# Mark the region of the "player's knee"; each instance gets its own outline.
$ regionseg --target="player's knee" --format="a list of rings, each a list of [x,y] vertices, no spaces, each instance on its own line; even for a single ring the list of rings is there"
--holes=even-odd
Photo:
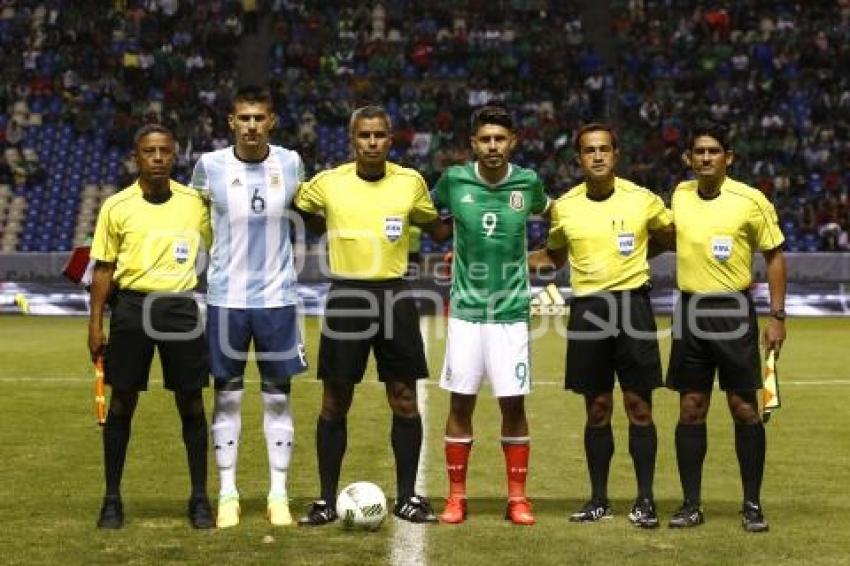
[[[230,415],[238,415],[241,411],[241,404],[243,396],[243,390],[217,390],[215,394],[215,404],[214,411],[215,415],[219,415],[223,414]]]
[[[347,416],[348,408],[342,405],[342,404],[330,401],[324,401],[320,413],[321,418],[327,421],[331,421],[341,419]]]
[[[499,403],[503,420],[506,422],[517,422],[525,420],[524,397],[520,396],[514,397],[503,397],[499,399]]]
[[[757,405],[744,402],[740,402],[730,406],[730,411],[734,422],[738,424],[754,424],[760,421],[760,417]]]
[[[289,396],[285,394],[277,394],[263,393],[263,405],[265,415],[274,418],[286,417],[289,413]]]
[[[175,393],[175,402],[182,419],[191,418],[204,417],[204,409],[203,398],[200,390],[194,390],[192,391]]]
[[[613,399],[611,394],[604,394],[593,396],[590,395],[586,396],[586,405],[587,425],[593,427],[605,426],[610,423],[613,410]]]
[[[353,385],[351,388],[335,387],[331,387],[326,384],[324,390],[320,415],[323,420],[337,420],[346,417],[353,398]]]
[[[476,402],[476,396],[472,395],[465,395],[454,393],[452,393],[450,401],[450,412],[452,417],[459,420],[470,420],[473,414]]]
[[[691,404],[687,405],[682,405],[679,409],[679,422],[688,425],[701,424],[705,422],[707,407],[704,408],[700,405]]]
[[[418,409],[417,400],[415,395],[403,394],[405,395],[390,396],[389,401],[392,410],[395,415],[407,418],[418,416]]]
[[[388,382],[386,385],[387,399],[392,410],[395,415],[408,418],[418,415],[418,410],[416,386],[415,382],[397,381],[395,382]]]
[[[731,395],[729,405],[731,414],[735,423],[740,424],[754,424],[760,421],[760,417],[757,403],[754,397],[751,399],[747,396],[739,396]]]
[[[693,425],[705,423],[709,405],[709,400],[707,396],[688,394],[682,396],[680,400],[680,416],[679,420],[680,424]]]
[[[646,426],[652,423],[652,411],[651,392],[644,392],[626,391],[624,394],[624,404],[627,415],[631,424],[642,426]]]
[[[138,401],[138,392],[121,390],[113,390],[110,399],[109,411],[117,416],[126,417],[132,417]]]

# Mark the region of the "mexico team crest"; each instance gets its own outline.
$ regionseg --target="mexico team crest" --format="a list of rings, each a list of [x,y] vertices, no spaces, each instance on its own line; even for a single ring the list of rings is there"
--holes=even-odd
[[[396,242],[401,237],[403,229],[403,222],[402,217],[399,216],[385,217],[385,234],[390,242]]]
[[[524,200],[525,201],[523,193],[519,191],[512,191],[510,195],[509,204],[512,209],[519,211],[523,209],[525,204]]]

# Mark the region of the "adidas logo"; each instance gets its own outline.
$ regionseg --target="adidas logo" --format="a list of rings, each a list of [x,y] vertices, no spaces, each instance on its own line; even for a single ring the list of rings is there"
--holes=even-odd
[[[463,203],[474,203],[474,199],[473,199],[472,195],[467,193],[464,197],[461,198],[460,202]]]
[[[237,187],[242,186],[242,184],[241,180],[237,177],[232,181],[231,185]]]
[[[539,315],[564,315],[567,311],[566,301],[557,286],[552,283],[550,283],[534,297],[531,300],[531,308],[532,314]]]

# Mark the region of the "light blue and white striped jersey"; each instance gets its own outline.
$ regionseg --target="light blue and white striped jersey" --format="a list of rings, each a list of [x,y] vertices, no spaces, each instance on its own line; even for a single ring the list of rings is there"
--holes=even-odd
[[[269,155],[262,162],[246,162],[236,157],[233,146],[203,154],[194,168],[191,186],[200,191],[210,208],[213,237],[208,274],[208,304],[232,308],[273,308],[297,303],[296,278],[290,234],[291,202],[304,176],[302,161],[298,153],[278,146],[270,145]]]

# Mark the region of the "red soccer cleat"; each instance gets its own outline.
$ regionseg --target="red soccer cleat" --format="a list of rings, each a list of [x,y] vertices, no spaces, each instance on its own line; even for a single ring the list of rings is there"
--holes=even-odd
[[[519,498],[515,499],[509,499],[507,505],[505,515],[505,520],[510,520],[513,524],[520,525],[533,525],[535,522],[531,504],[526,498]]]
[[[439,518],[441,522],[451,524],[457,524],[461,523],[465,520],[467,513],[467,503],[466,498],[452,495],[447,498],[445,507]]]

